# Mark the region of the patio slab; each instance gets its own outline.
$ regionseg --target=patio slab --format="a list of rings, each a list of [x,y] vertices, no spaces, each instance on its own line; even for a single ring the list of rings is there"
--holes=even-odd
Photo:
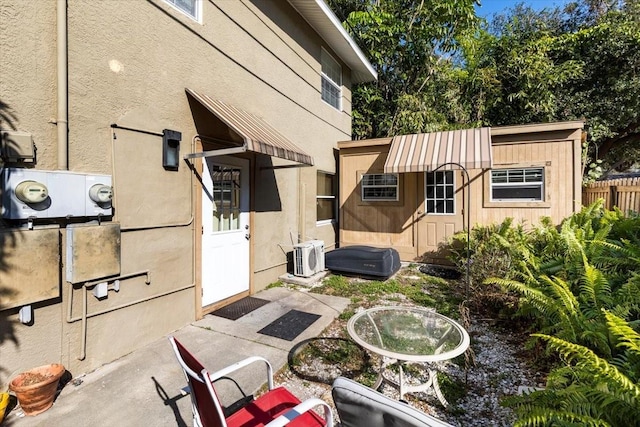
[[[189,396],[183,396],[179,390],[187,384],[166,338],[162,338],[147,346],[81,377],[82,383],[76,387],[70,382],[64,388],[51,409],[35,417],[19,417],[20,411],[15,410],[8,414],[3,426],[20,427],[43,426],[111,426],[145,425],[152,426],[193,426]],[[289,351],[300,341],[318,336],[349,304],[349,299],[280,288],[272,288],[253,295],[271,302],[234,321],[220,317],[209,315],[172,333],[212,372],[251,355],[258,355],[268,359],[276,372],[286,364]],[[319,319],[292,341],[288,341],[257,333],[262,328],[290,310],[297,310],[320,315]],[[263,368],[259,365],[232,376],[247,393],[254,393],[267,381]],[[220,395],[232,396],[231,402],[240,395],[228,381],[219,385]]]

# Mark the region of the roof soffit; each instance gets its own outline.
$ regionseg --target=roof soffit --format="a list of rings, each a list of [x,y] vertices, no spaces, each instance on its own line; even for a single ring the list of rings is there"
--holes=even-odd
[[[377,79],[377,73],[369,61],[359,47],[342,26],[339,20],[323,0],[287,0],[307,22],[322,38],[328,45],[352,71],[352,81],[355,83],[373,81]]]

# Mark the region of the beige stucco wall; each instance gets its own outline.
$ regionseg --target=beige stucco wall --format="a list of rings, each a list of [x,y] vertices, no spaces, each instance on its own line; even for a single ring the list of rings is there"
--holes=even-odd
[[[324,239],[329,247],[334,244],[333,226],[315,227],[316,170],[335,172],[334,152],[336,141],[350,138],[350,95],[349,70],[344,66],[343,112],[334,109],[320,100],[320,51],[327,46],[286,1],[203,1],[203,21],[199,24],[159,0],[112,0],[107,2],[68,0],[69,170],[114,176],[114,220],[121,224],[121,274],[150,271],[149,284],[142,275],[122,280],[119,292],[110,291],[106,300],[96,300],[89,292],[86,346],[82,344],[80,313],[83,296],[82,287],[67,285],[62,268],[61,298],[34,305],[35,324],[28,326],[17,323],[17,308],[0,311],[0,388],[17,372],[43,363],[61,362],[74,374],[87,372],[179,328],[195,318],[196,256],[194,252],[194,177],[184,161],[177,172],[162,169],[160,136],[110,128],[112,124],[158,133],[166,128],[182,132],[181,155],[192,151],[192,139],[197,132],[185,87],[220,99],[259,116],[315,158],[315,167],[287,169],[259,169],[287,162],[251,155],[256,191],[253,202],[267,208],[255,210],[252,234],[253,256],[253,290],[262,289],[286,270],[286,250],[291,250],[291,236],[305,235]],[[0,68],[0,97],[3,126],[32,133],[37,149],[37,169],[54,170],[57,166],[56,125],[50,122],[56,118],[56,2],[20,2],[0,0],[0,44],[3,53]],[[277,188],[278,210],[258,190],[262,173],[273,174]],[[61,259],[65,260],[65,220],[60,223]],[[72,295],[71,312],[66,307]]]

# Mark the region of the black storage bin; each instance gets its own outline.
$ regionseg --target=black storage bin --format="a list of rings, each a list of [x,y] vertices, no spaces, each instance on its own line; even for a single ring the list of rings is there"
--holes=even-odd
[[[398,251],[392,248],[377,248],[366,246],[349,246],[336,249],[325,254],[325,267],[334,272],[378,278],[387,278],[396,273],[400,267],[400,259]]]

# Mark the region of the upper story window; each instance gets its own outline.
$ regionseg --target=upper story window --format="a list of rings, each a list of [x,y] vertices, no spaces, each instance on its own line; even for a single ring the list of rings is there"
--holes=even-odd
[[[199,22],[201,21],[202,0],[164,0],[164,1],[183,13],[195,20]]]
[[[336,208],[335,175],[319,171],[317,174],[317,222],[332,222],[335,218]]]
[[[425,174],[425,181],[426,195],[425,200],[426,204],[425,211],[428,214],[455,214],[455,192],[454,171],[439,171]]]
[[[342,71],[340,65],[326,51],[322,50],[321,53],[321,95],[323,100],[335,108],[341,110],[342,75]]]
[[[363,174],[361,181],[361,193],[362,201],[398,201],[398,196],[399,182],[397,174]]]
[[[544,201],[544,168],[495,169],[491,171],[491,201],[521,201],[525,202],[534,201]]]

